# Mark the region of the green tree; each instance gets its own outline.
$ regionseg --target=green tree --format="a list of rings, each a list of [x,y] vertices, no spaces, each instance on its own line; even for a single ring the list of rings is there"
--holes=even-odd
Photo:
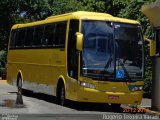
[[[85,9],[80,1],[74,0],[67,0],[69,1],[65,0],[51,0],[54,1],[50,3],[51,8],[53,12],[53,15],[61,14],[66,13],[72,12],[76,11],[85,10]]]
[[[15,22],[14,16],[17,12],[17,0],[11,0],[13,1],[7,0],[2,0],[4,1],[0,1],[0,50],[4,50],[5,49],[6,51],[7,47],[8,41],[9,32],[11,27]]]
[[[19,9],[21,17],[22,16],[28,21],[32,21],[45,19],[47,17],[52,15],[56,15],[66,13],[75,11],[80,10],[84,10],[82,5],[81,2],[77,2],[76,0],[67,0],[69,1],[63,0],[20,0],[19,5]]]
[[[30,21],[41,20],[47,17],[47,16],[52,14],[52,11],[50,7],[49,2],[48,0],[19,0],[19,9],[20,15],[24,17],[27,21],[28,22]]]
[[[77,1],[81,1],[82,5],[84,6],[84,10],[90,11],[101,12],[105,12],[105,6],[106,0],[97,0],[99,1],[95,0],[79,0]]]

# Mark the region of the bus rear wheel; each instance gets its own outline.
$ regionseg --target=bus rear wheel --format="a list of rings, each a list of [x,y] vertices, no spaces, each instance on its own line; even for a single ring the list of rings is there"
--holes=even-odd
[[[58,93],[58,97],[57,95],[58,101],[58,103],[63,106],[65,105],[65,90],[64,85],[60,85],[62,86],[59,86]]]

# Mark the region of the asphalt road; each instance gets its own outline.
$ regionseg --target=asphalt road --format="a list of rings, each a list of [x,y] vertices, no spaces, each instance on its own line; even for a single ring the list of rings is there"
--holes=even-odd
[[[84,119],[82,120],[89,119],[95,120],[104,119],[114,119],[113,116],[115,116],[115,119],[127,119],[132,120],[130,119],[135,119],[135,116],[140,116],[137,118],[142,119],[149,119],[156,118],[153,116],[148,116],[145,114],[137,114],[123,113],[123,105],[121,109],[114,109],[109,106],[102,104],[95,104],[81,103],[77,103],[69,101],[69,103],[64,107],[57,104],[56,99],[55,97],[43,94],[30,92],[31,91],[25,91],[24,95],[22,96],[24,105],[16,105],[17,94],[16,91],[17,91],[16,87],[9,85],[4,81],[0,80],[0,120],[18,120],[33,120],[31,119],[38,120],[49,120],[53,119],[58,120],[64,120],[62,119],[69,120],[79,120]],[[156,119],[158,119],[157,116]]]

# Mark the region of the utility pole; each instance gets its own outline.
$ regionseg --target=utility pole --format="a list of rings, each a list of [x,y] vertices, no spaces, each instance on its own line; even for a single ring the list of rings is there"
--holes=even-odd
[[[160,48],[159,50],[160,46],[160,18],[159,14],[160,8],[160,0],[156,0],[155,2],[150,4],[151,5],[143,5],[141,11],[149,18],[150,22],[151,23],[153,28],[154,28],[154,35],[156,36],[154,36],[156,43],[157,48],[156,49],[156,54],[153,58],[152,60],[153,64],[152,69],[152,106],[151,106],[153,110],[158,111],[160,111]]]

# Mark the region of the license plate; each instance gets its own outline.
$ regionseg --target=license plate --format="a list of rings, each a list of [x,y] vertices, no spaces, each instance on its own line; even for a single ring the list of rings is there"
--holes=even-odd
[[[119,96],[111,95],[110,96],[109,94],[108,99],[119,99]]]

